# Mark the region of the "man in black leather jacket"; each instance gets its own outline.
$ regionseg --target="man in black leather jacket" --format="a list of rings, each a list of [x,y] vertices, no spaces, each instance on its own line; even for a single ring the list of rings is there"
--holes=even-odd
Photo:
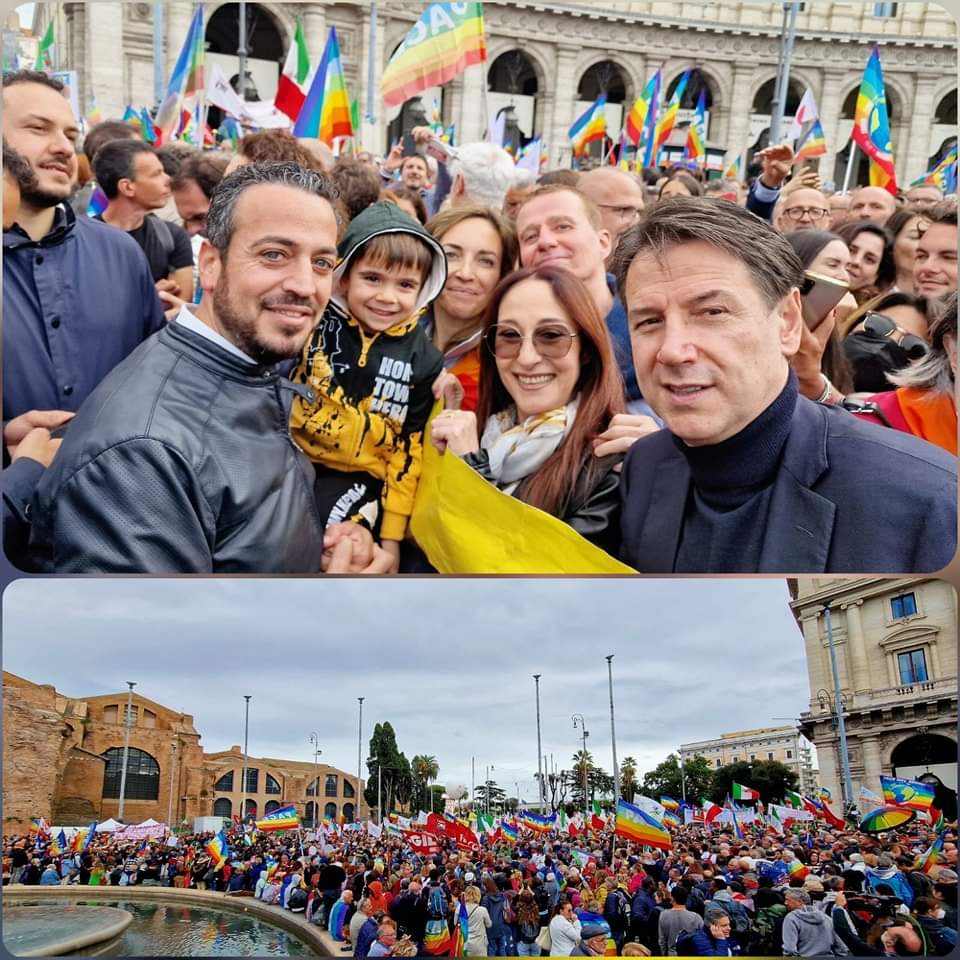
[[[288,418],[295,387],[273,368],[279,361],[297,356],[330,298],[337,229],[332,187],[320,176],[289,162],[246,165],[222,181],[209,209],[207,238],[198,258],[204,301],[146,341],[99,384],[69,426],[61,450],[39,485],[33,501],[32,561],[41,571],[78,573],[319,572],[326,550],[337,548],[331,572],[378,572],[383,555],[364,530],[348,523],[325,531],[313,501],[313,468],[289,437]]]

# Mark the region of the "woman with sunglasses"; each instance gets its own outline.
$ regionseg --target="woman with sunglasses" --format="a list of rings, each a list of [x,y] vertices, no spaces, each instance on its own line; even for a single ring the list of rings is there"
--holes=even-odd
[[[931,304],[932,321],[929,328],[930,348],[918,359],[888,377],[895,389],[880,393],[869,398],[867,411],[857,414],[865,419],[912,434],[939,446],[956,456],[958,451],[955,388],[957,357],[957,292]]]
[[[503,491],[564,521],[590,541],[615,556],[619,548],[618,456],[595,458],[592,441],[606,429],[612,417],[623,410],[623,390],[607,329],[585,287],[570,272],[547,264],[510,273],[495,289],[484,324],[479,377],[479,401],[476,413],[447,410],[432,422],[431,441],[441,453],[448,449]]]

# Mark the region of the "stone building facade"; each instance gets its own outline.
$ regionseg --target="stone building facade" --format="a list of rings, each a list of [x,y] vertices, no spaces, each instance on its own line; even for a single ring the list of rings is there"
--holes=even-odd
[[[680,758],[685,762],[701,754],[714,769],[739,762],[768,761],[778,761],[797,773],[800,792],[813,793],[818,785],[809,742],[792,725],[724,733],[714,739],[680,745]]]
[[[853,788],[856,799],[862,786],[878,794],[880,775],[927,779],[939,785],[941,802],[956,804],[957,774],[957,603],[955,590],[945,582],[917,577],[893,578],[802,578],[793,582],[791,606],[803,633],[810,686],[809,708],[801,717],[801,730],[817,747],[821,782],[841,797],[842,769],[828,636],[824,606],[829,602],[832,635],[837,661]]]
[[[653,70],[662,65],[667,92],[688,66],[699,71],[687,91],[690,108],[701,84],[708,90],[708,144],[728,151],[728,160],[764,143],[781,44],[782,3],[724,0],[703,3],[667,0],[601,0],[589,3],[489,0],[484,5],[488,60],[423,98],[428,109],[435,95],[445,125],[456,124],[458,143],[483,139],[489,111],[514,103],[524,137],[542,136],[548,145],[551,166],[567,166],[571,152],[566,129],[601,86],[608,91],[608,132],[616,139],[623,117]],[[880,42],[899,183],[907,183],[923,173],[956,132],[957,26],[948,13],[935,3],[906,2],[889,4],[815,1],[804,3],[798,17],[787,106],[791,115],[805,88],[812,88],[819,106],[829,152],[819,163],[824,179],[841,181],[856,95],[873,42]],[[302,18],[312,63],[319,62],[329,26],[337,28],[348,89],[367,113],[369,77],[374,83],[373,111],[362,127],[365,148],[384,153],[395,111],[383,111],[378,95],[384,65],[426,5],[381,0],[373,17],[367,0],[321,3],[249,3],[253,38],[249,52],[261,99],[272,99],[283,56],[291,43],[296,15]],[[65,38],[59,66],[77,69],[82,103],[93,94],[105,116],[119,115],[126,103],[153,104],[153,3],[38,3],[33,34],[41,36],[47,17],[60,16],[57,36]],[[188,0],[170,0],[164,4],[166,80],[186,34],[194,5]],[[205,3],[209,37],[226,4]],[[226,73],[236,72],[234,51],[220,43]],[[864,163],[855,175],[864,181]]]
[[[3,833],[26,830],[31,818],[42,816],[50,823],[84,825],[93,820],[119,819],[120,782],[128,694],[122,692],[86,698],[69,698],[52,687],[3,672]],[[123,822],[136,823],[152,818],[160,822],[178,823],[206,815],[230,816],[241,811],[243,752],[236,746],[227,751],[205,753],[191,715],[181,713],[133,693]],[[242,797],[258,816],[292,803],[305,824],[313,823],[313,814],[356,819],[369,815],[355,777],[328,765],[278,759],[247,757],[251,790]],[[320,782],[319,808],[316,797],[315,778]],[[233,773],[232,785],[223,779]]]

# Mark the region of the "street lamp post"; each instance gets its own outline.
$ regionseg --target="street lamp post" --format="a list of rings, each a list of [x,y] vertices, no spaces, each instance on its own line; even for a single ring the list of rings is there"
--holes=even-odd
[[[377,796],[377,821],[378,825],[382,825],[382,760],[377,756],[368,758],[368,762],[375,762],[377,766],[378,789]]]
[[[317,732],[312,732],[310,736],[310,741],[313,746],[314,760],[314,805],[312,821],[312,826],[315,830],[319,821],[318,813],[319,799],[319,785],[318,756],[323,752],[319,747],[319,737]]]
[[[780,58],[773,102],[769,140],[771,145],[778,144],[782,138],[782,130],[789,87],[789,79],[796,32],[796,20],[799,3],[791,1],[783,4],[783,21]]]
[[[844,712],[835,647],[832,631],[830,604],[828,600],[824,605],[824,611],[834,690],[834,698],[843,780],[844,804],[845,812],[854,802],[853,791],[845,724]]]
[[[615,655],[609,655],[605,658],[608,664],[608,676],[611,730],[612,755],[614,787],[614,810],[618,806],[620,797],[620,780],[616,749],[614,701],[613,696],[612,665],[612,661]]]
[[[491,764],[486,767],[486,773],[485,786],[486,798],[485,811],[489,816],[490,810],[490,772],[496,768]]]
[[[365,697],[358,697],[359,707],[358,732],[358,761],[357,784],[356,792],[357,802],[356,814],[359,822],[360,804],[362,800],[361,791],[361,772],[362,768],[361,764],[362,748],[362,705]]]
[[[129,740],[132,715],[132,695],[136,682],[127,681],[128,688],[128,696],[125,721],[124,741],[121,776],[118,818],[123,823],[128,760],[129,754]]]
[[[537,748],[538,756],[538,781],[539,797],[541,805],[541,811],[545,810],[545,800],[544,777],[542,764],[540,703],[539,692],[539,681],[542,675],[536,674],[532,676],[535,681],[536,695]]]
[[[244,747],[243,768],[241,792],[241,824],[246,818],[247,769],[248,763],[248,740],[249,718],[249,705],[252,695],[244,695],[245,703],[245,718]]]
[[[175,760],[177,749],[177,738],[171,740],[170,767],[170,783],[168,801],[167,827],[169,832],[172,821],[173,801],[175,783]]]
[[[581,761],[583,769],[583,798],[584,816],[586,820],[588,813],[588,784],[587,755],[586,740],[590,733],[586,730],[584,717],[580,714],[575,714],[571,716],[575,730],[579,726],[581,730],[582,746],[582,757]]]

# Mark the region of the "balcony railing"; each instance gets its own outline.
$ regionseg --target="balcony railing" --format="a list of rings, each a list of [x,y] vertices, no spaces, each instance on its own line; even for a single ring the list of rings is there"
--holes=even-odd
[[[922,701],[943,696],[957,696],[957,676],[924,681],[855,693],[851,704],[848,694],[845,713],[849,714],[851,710],[862,709],[874,706]],[[802,719],[829,716],[833,712],[832,704],[825,703],[803,713]]]

